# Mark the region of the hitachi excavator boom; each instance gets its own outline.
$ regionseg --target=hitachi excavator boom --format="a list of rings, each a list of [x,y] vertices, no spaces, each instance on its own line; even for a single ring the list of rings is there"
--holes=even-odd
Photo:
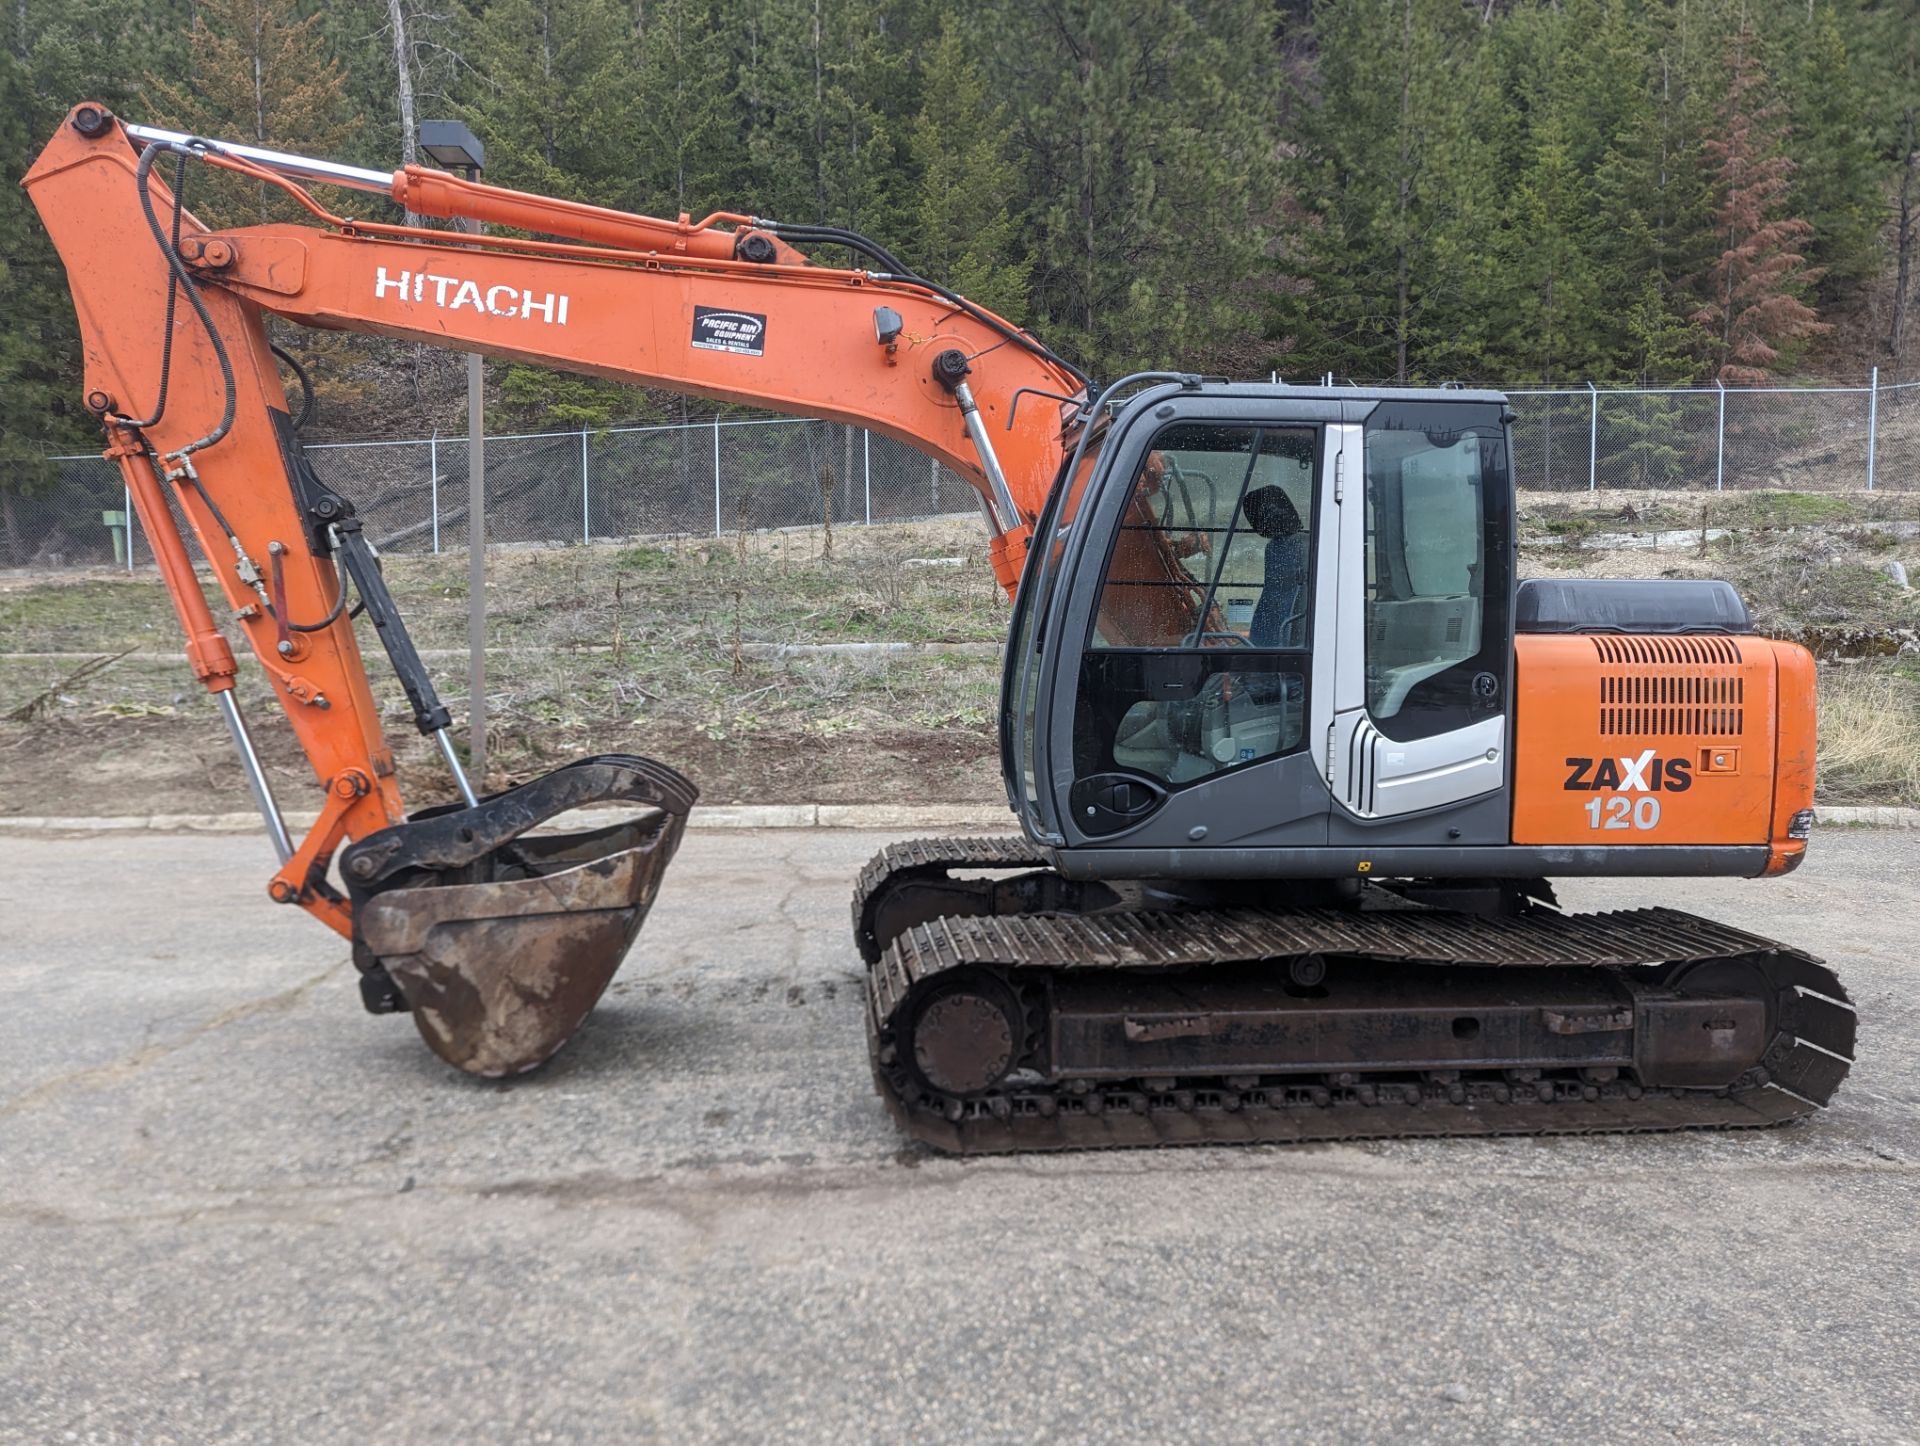
[[[441,1058],[483,1076],[535,1068],[580,1027],[639,933],[697,796],[688,779],[644,757],[594,756],[502,792],[475,791],[352,505],[307,466],[265,327],[267,318],[409,340],[855,424],[901,439],[953,468],[977,490],[996,577],[1015,602],[999,710],[1004,781],[1022,838],[913,841],[886,849],[861,876],[854,938],[868,966],[867,1043],[880,1096],[908,1134],[945,1150],[1760,1125],[1796,1118],[1826,1103],[1848,1071],[1855,1018],[1838,979],[1810,954],[1667,909],[1583,917],[1558,910],[1550,876],[1777,876],[1801,862],[1813,814],[1812,659],[1760,636],[1724,584],[1524,582],[1516,576],[1509,414],[1499,393],[1241,385],[1158,371],[1099,386],[1024,330],[920,276],[865,236],[729,213],[667,221],[500,189],[416,166],[388,173],[137,126],[82,104],[25,179],[68,272],[85,353],[84,401],[102,423],[178,611],[194,672],[219,701],[281,861],[268,889],[350,938],[368,1009],[408,1013]],[[176,506],[313,766],[323,808],[304,839],[291,837],[233,695],[237,662],[196,575]],[[408,814],[353,627],[364,614],[462,798]],[[281,190],[311,222],[217,228],[187,209],[184,190],[205,166]],[[486,236],[345,216],[312,194],[316,185],[380,195],[415,216],[487,220]],[[817,266],[798,247],[845,247],[871,267]],[[610,819],[551,833],[564,814],[612,804]]]
[[[453,1065],[492,1076],[533,1068],[560,1047],[594,1005],[643,923],[697,793],[675,770],[646,759],[603,755],[490,797],[475,796],[448,737],[450,719],[414,649],[350,501],[326,486],[305,461],[264,326],[268,315],[553,365],[860,423],[937,454],[979,487],[997,569],[1009,589],[1018,575],[1025,526],[1051,483],[1079,376],[1024,332],[892,263],[887,273],[816,267],[773,229],[736,214],[667,222],[478,184],[415,166],[389,174],[123,123],[101,106],[76,106],[25,181],[68,271],[84,346],[86,406],[100,419],[178,611],[194,671],[219,702],[280,857],[271,897],[307,909],[351,940],[368,1009],[411,1012],[426,1042]],[[313,765],[323,800],[320,821],[299,841],[290,835],[233,694],[237,663],[196,576],[174,509],[185,519]],[[463,805],[406,814],[352,623],[363,611],[389,655],[422,733],[434,739],[462,795]],[[320,223],[212,230],[184,206],[184,186],[210,166],[284,190]],[[563,240],[469,235],[333,215],[305,187],[313,183],[381,193],[418,216],[475,218]],[[574,833],[532,832],[566,811],[624,804],[630,820]],[[1022,390],[1031,393],[1023,431],[984,446],[988,417],[1003,425]],[[976,396],[968,358],[1004,345],[1008,353]]]

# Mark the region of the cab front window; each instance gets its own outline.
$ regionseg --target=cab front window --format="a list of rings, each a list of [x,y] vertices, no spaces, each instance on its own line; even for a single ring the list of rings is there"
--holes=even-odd
[[[1075,729],[1075,769],[1077,776],[1133,771],[1175,788],[1299,748],[1304,735],[1317,428],[1175,422],[1157,434],[1137,471],[1107,563],[1089,645],[1082,661]]]

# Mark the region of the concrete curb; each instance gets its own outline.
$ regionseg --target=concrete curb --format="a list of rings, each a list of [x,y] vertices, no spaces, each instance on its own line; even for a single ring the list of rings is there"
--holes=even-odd
[[[688,822],[693,830],[733,830],[822,828],[927,832],[958,830],[1018,831],[1017,819],[1004,807],[996,804],[890,805],[809,803],[797,804],[697,806]],[[112,832],[247,834],[264,832],[258,815],[250,813],[166,814],[89,817],[0,817],[0,834],[82,834]],[[1920,829],[1920,808],[1889,806],[1820,806],[1816,811],[1816,823],[1889,829]],[[599,819],[595,810],[577,810],[554,819],[548,828],[589,827]],[[286,814],[287,826],[296,834],[313,826],[317,813],[296,811]]]
[[[802,804],[697,806],[689,819],[690,830],[730,830],[826,828],[907,831],[992,830],[1016,832],[1018,823],[1003,804],[904,805]],[[250,813],[66,817],[0,816],[0,834],[92,834],[112,832],[145,832],[187,834],[252,834],[264,832],[259,815]],[[589,827],[603,819],[600,810],[577,810],[554,818],[548,828]],[[289,830],[297,835],[312,826],[319,815],[312,811],[289,811],[285,817]]]
[[[1920,808],[1893,806],[1818,806],[1815,811],[1817,824],[1854,825],[1894,829],[1920,829]]]
[[[980,640],[928,641],[852,641],[817,643],[742,642],[742,655],[760,659],[828,657],[975,656],[1000,657],[1004,652],[1003,642]],[[556,657],[609,655],[614,651],[610,645],[555,647],[497,645],[486,648],[488,658],[530,655]],[[0,662],[32,661],[81,663],[111,656],[108,651],[0,652]],[[189,660],[177,653],[146,652],[134,650],[115,661],[122,663],[148,663],[185,670]],[[470,656],[466,648],[420,648],[417,653],[424,660],[458,660]],[[716,651],[727,646],[716,642]]]

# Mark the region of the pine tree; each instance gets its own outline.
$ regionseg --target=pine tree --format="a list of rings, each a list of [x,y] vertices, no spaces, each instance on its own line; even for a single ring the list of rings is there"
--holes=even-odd
[[[631,164],[636,136],[626,127],[628,83],[634,60],[631,27],[616,0],[490,0],[470,24],[465,56],[472,69],[455,108],[487,146],[487,181],[504,186],[599,203],[631,200]]]
[[[1594,264],[1594,243],[1600,226],[1587,176],[1582,175],[1557,125],[1549,124],[1537,139],[1534,159],[1517,186],[1516,202],[1523,224],[1524,249],[1512,257],[1514,272],[1529,288],[1525,325],[1509,353],[1523,376],[1559,379],[1605,372],[1604,342],[1596,336],[1595,319],[1608,310],[1603,279]]]
[[[1892,291],[1885,352],[1898,365],[1904,358],[1907,318],[1913,299],[1914,254],[1920,247],[1920,113],[1920,103],[1909,101],[1904,110],[1900,144],[1900,176],[1896,191],[1891,249],[1893,256]]]
[[[1803,249],[1823,274],[1816,291],[1830,302],[1855,291],[1879,260],[1878,237],[1882,216],[1885,168],[1867,112],[1871,91],[1869,84],[1838,83],[1842,77],[1868,73],[1872,63],[1852,52],[1835,5],[1826,0],[1817,7],[1789,5],[1774,48],[1784,52],[1776,63],[1787,120],[1785,144],[1797,163],[1790,177],[1787,206],[1813,228]],[[1920,26],[1920,14],[1909,19]]]
[[[738,158],[732,135],[734,84],[728,68],[712,63],[725,52],[712,0],[654,0],[645,7],[636,37],[637,60],[620,102],[636,123],[631,188],[621,203],[648,214],[689,211],[697,216],[738,205],[728,190]]]
[[[743,179],[746,208],[782,220],[826,223],[853,228],[895,247],[908,239],[904,196],[911,111],[912,6],[883,0],[747,0],[728,8],[734,50],[739,59],[738,94],[748,172]]]
[[[146,94],[157,123],[192,133],[327,156],[343,153],[359,124],[347,108],[344,71],[328,50],[317,13],[301,18],[294,0],[199,0],[189,34],[194,61],[186,71],[148,77]],[[236,224],[305,217],[305,211],[280,189],[198,168],[192,180],[220,200],[203,221],[223,214]]]
[[[639,120],[627,99],[635,58],[633,28],[616,0],[489,0],[466,26],[468,71],[453,108],[485,143],[488,183],[600,204],[634,206],[642,189],[631,162],[639,152]],[[658,415],[639,394],[618,384],[520,363],[490,366],[489,424],[512,430],[603,426]],[[664,209],[656,192],[650,210]]]
[[[48,454],[96,450],[102,441],[97,422],[81,408],[82,364],[76,321],[62,269],[26,191],[17,184],[73,105],[84,99],[98,100],[124,113],[139,113],[138,98],[123,58],[127,46],[179,62],[184,16],[161,0],[136,8],[101,0],[28,0],[0,13],[0,170],[9,180],[0,187],[0,557],[13,565],[28,562],[19,524],[19,499],[45,494],[56,479]]]
[[[1677,390],[1651,390],[1609,400],[1600,415],[1600,450],[1617,460],[1623,485],[1652,488],[1682,485],[1699,459],[1689,454],[1687,443],[1699,436],[1699,427],[1686,425],[1688,408],[1699,406],[1699,399]],[[1630,345],[1627,365],[1634,369],[1624,378],[1643,387],[1659,387],[1689,377],[1698,333],[1686,324],[1674,322],[1657,278],[1644,279],[1638,299],[1625,308],[1621,323]]]
[[[1708,339],[1689,318],[1697,303],[1687,287],[1711,251],[1711,190],[1700,161],[1702,105],[1674,58],[1683,47],[1669,27],[1687,19],[1649,11],[1639,0],[1606,0],[1592,38],[1602,71],[1627,80],[1611,113],[1612,129],[1592,170],[1593,256],[1602,279],[1603,299],[1593,321],[1605,334],[1605,359],[1595,358],[1587,375],[1597,381],[1626,381],[1646,385],[1688,380],[1698,375]]]
[[[1654,382],[1684,379],[1695,372],[1691,354],[1701,342],[1685,315],[1694,305],[1682,286],[1699,264],[1697,246],[1708,221],[1708,194],[1695,165],[1698,141],[1691,90],[1667,60],[1666,16],[1636,0],[1570,0],[1564,8],[1530,12],[1550,31],[1556,56],[1551,87],[1527,108],[1540,116],[1526,140],[1538,167],[1548,151],[1564,152],[1574,168],[1555,216],[1556,232],[1545,240],[1578,275],[1580,298],[1566,314],[1569,331],[1551,379]],[[1577,245],[1570,255],[1563,250],[1568,231]]]
[[[28,561],[27,543],[18,526],[18,497],[36,495],[52,483],[53,473],[44,459],[50,450],[98,443],[98,431],[88,427],[76,403],[80,379],[79,348],[59,266],[24,190],[12,185],[0,187],[0,235],[7,242],[0,265],[0,304],[7,322],[0,330],[0,556],[15,567]],[[29,59],[10,50],[0,57],[0,156],[13,174],[21,174],[51,130],[51,120],[45,127]]]
[[[1706,297],[1694,318],[1715,332],[1718,377],[1724,382],[1755,383],[1767,381],[1782,361],[1782,348],[1828,329],[1802,297],[1819,276],[1798,248],[1813,229],[1803,218],[1782,215],[1794,167],[1783,148],[1782,107],[1768,96],[1751,26],[1743,18],[1730,43],[1721,133],[1705,142],[1721,195],[1714,217],[1724,246],[1706,275]]]
[[[1643,387],[1690,382],[1698,375],[1698,358],[1701,352],[1702,334],[1692,322],[1674,315],[1666,290],[1658,277],[1650,274],[1643,279],[1638,298],[1623,312],[1622,325],[1627,344],[1618,379]]]
[[[349,149],[360,124],[348,105],[344,70],[331,53],[317,13],[301,18],[294,0],[199,0],[188,36],[193,64],[170,73],[149,75],[145,87],[147,103],[158,123],[191,133],[325,156],[339,155]],[[197,165],[186,169],[187,203],[202,221],[214,226],[307,220],[308,213],[282,189]],[[296,340],[327,415],[368,398],[373,384],[352,379],[360,359],[371,354],[372,347],[332,333],[304,333]]]
[[[1704,143],[1718,127],[1725,96],[1722,62],[1725,18],[1700,6],[1682,6],[1670,11],[1655,31],[1655,104],[1646,162],[1632,188],[1653,244],[1649,257],[1670,300],[1682,312],[1692,312],[1691,302],[1680,304],[1681,297],[1721,249],[1712,212],[1716,204],[1714,177]]]
[[[1277,306],[1275,323],[1285,347],[1316,370],[1331,369],[1366,378],[1411,379],[1420,365],[1423,338],[1450,334],[1462,313],[1448,303],[1463,282],[1458,268],[1442,265],[1442,254],[1456,241],[1455,258],[1474,243],[1457,227],[1488,229],[1486,216],[1463,217],[1454,181],[1473,173],[1462,75],[1469,75],[1477,36],[1471,16],[1450,0],[1320,0],[1313,14],[1320,55],[1313,96],[1301,116],[1299,144],[1289,167],[1291,190],[1304,215],[1299,231],[1284,250],[1280,268],[1293,283]],[[1443,154],[1460,165],[1434,164]]]
[[[913,125],[912,152],[920,167],[912,257],[925,273],[993,311],[1018,321],[1025,311],[1031,263],[1014,257],[1018,225],[1008,206],[1009,182],[1014,173],[1006,139],[1006,107],[990,103],[984,76],[967,54],[959,26],[948,18],[927,58],[923,82],[923,103]]]
[[[1920,303],[1916,280],[1920,264],[1920,146],[1920,27],[1900,23],[1897,16],[1889,16],[1867,34],[1869,41],[1880,40],[1878,47],[1867,46],[1882,57],[1880,76],[1871,98],[1882,158],[1894,175],[1888,186],[1891,195],[1882,253],[1889,291],[1883,348],[1896,367],[1904,364],[1912,309]]]
[[[1272,12],[1258,0],[1072,0],[1044,7],[996,0],[973,11],[995,43],[985,62],[992,90],[1006,96],[1026,174],[1014,181],[1032,198],[1028,224],[1033,322],[1054,345],[1106,376],[1143,365],[1228,366],[1259,312],[1250,302],[1273,201],[1273,140],[1264,61],[1272,47]]]
[[[419,121],[447,116],[450,91],[471,74],[462,43],[472,15],[459,4],[439,4],[432,0],[328,0],[324,5],[301,0],[302,7],[318,17],[318,28],[331,54],[338,58],[344,73],[347,109],[360,121],[340,159],[381,169],[416,163]]]

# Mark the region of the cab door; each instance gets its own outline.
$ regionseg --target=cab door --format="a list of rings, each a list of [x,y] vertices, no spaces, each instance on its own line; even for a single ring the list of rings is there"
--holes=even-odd
[[[1036,535],[1005,677],[1011,791],[1036,839],[1077,850],[1204,849],[1326,844],[1330,801],[1319,748],[1332,719],[1337,527],[1327,496],[1341,434],[1338,401],[1262,395],[1247,393],[1150,392],[1122,413],[1089,476],[1064,488]]]
[[[1340,427],[1347,466],[1337,488],[1342,566],[1337,587],[1336,680],[1325,773],[1334,798],[1332,843],[1364,843],[1382,836],[1376,821],[1393,821],[1393,843],[1507,843],[1510,827],[1505,792],[1511,664],[1512,496],[1503,405],[1498,402],[1387,398],[1354,409],[1359,421]]]

